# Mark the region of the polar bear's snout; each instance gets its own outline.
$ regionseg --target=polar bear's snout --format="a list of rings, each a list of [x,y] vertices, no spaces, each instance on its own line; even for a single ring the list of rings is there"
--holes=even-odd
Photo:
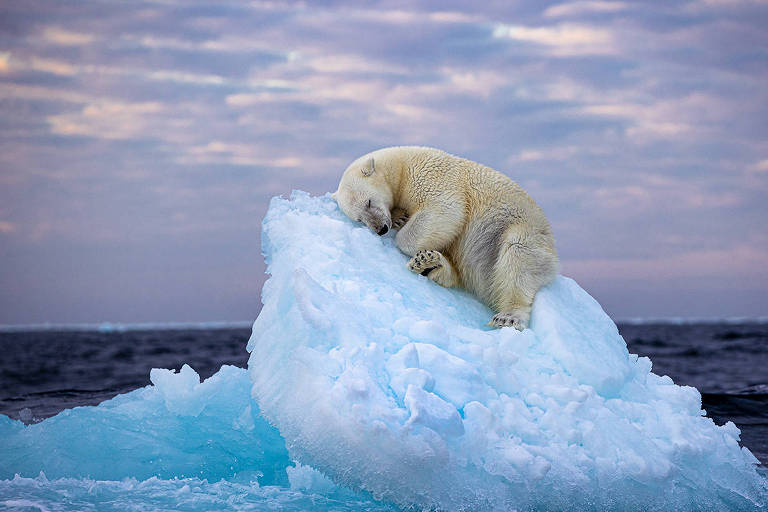
[[[370,218],[364,219],[364,223],[375,233],[381,236],[385,235],[389,230],[391,221],[389,219],[373,216],[368,217]]]
[[[372,231],[380,236],[382,236],[388,232],[391,226],[391,219],[388,211],[383,208],[374,205],[365,207],[361,220]]]

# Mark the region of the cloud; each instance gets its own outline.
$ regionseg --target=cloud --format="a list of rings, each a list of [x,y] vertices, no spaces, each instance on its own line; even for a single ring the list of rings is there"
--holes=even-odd
[[[309,12],[305,11],[304,16],[316,23],[338,22],[340,14],[349,22],[366,22],[376,24],[405,25],[420,24],[461,24],[483,22],[484,18],[480,15],[454,11],[443,11],[388,9],[361,9],[337,8],[335,9],[319,9]]]
[[[205,54],[231,54],[261,52],[279,56],[284,59],[288,57],[288,52],[281,51],[268,42],[253,36],[231,35],[225,34],[217,37],[200,40],[196,40],[154,35],[145,35],[125,34],[120,37],[121,43],[154,50],[180,50]]]
[[[617,104],[598,104],[585,106],[578,109],[582,114],[621,119],[626,120],[630,126],[627,132],[629,136],[642,141],[647,138],[674,137],[693,129],[692,125],[683,122],[677,118],[667,115],[659,105]]]
[[[602,209],[615,211],[624,214],[636,215],[648,212],[655,212],[662,208],[665,212],[671,212],[683,210],[710,210],[739,205],[744,200],[741,196],[731,191],[715,190],[708,190],[700,184],[689,180],[682,180],[660,175],[646,175],[639,178],[635,183],[628,185],[615,185],[598,187],[589,191],[590,199],[600,204]]]
[[[731,9],[740,7],[759,6],[765,6],[765,0],[694,0],[685,5],[689,10],[710,9],[719,9],[726,8]]]
[[[493,37],[500,39],[508,39],[514,41],[539,45],[552,56],[567,57],[590,55],[614,55],[619,53],[616,36],[612,30],[583,24],[568,23],[554,25],[535,27],[520,25],[497,24],[493,30]]]
[[[599,275],[606,279],[624,280],[628,278],[646,281],[658,285],[669,279],[677,281],[687,278],[698,279],[725,276],[753,277],[756,281],[756,285],[768,286],[768,272],[764,264],[768,259],[768,252],[752,246],[741,245],[731,248],[690,251],[674,255],[658,257],[572,260],[563,263],[569,273],[580,276]]]
[[[74,91],[58,86],[29,85],[29,84],[20,85],[0,82],[0,95],[9,98],[38,102],[49,101],[55,101],[59,103],[85,103],[98,99],[94,94],[83,91]]]
[[[427,124],[435,124],[446,121],[446,116],[434,105],[452,98],[458,100],[462,98],[487,98],[495,91],[507,84],[507,76],[497,71],[480,69],[473,71],[464,71],[451,67],[445,67],[435,71],[428,81],[413,83],[395,83],[383,77],[350,73],[349,77],[339,80],[331,71],[315,69],[301,79],[290,82],[274,82],[270,85],[281,85],[276,90],[228,95],[225,100],[227,105],[236,109],[250,109],[258,106],[298,104],[316,105],[334,113],[337,118],[347,111],[360,123],[373,127],[387,126],[393,130],[399,130],[404,138],[407,134],[402,122],[416,123],[423,131]],[[360,118],[359,112],[366,112],[365,119]],[[300,63],[297,69],[303,69]]]
[[[506,85],[510,82],[509,76],[505,73],[497,70],[477,69],[470,71],[457,68],[448,67],[440,70],[447,78],[450,84],[454,87],[456,91],[487,98],[494,92]]]
[[[10,52],[0,52],[0,73],[5,73],[9,71],[9,64],[10,56],[11,56]]]
[[[16,231],[16,225],[13,223],[6,221],[0,221],[0,234],[8,234],[12,233]]]
[[[245,93],[233,94],[226,96],[225,100],[226,104],[232,107],[241,108],[239,107],[245,108],[260,104],[261,103],[267,103],[281,101],[280,94],[269,92],[262,92],[258,93]]]
[[[672,98],[660,99],[646,94],[644,98],[637,97],[638,102],[628,103],[601,103],[589,104],[579,108],[580,113],[602,117],[624,119],[629,125],[627,135],[640,141],[661,138],[677,138],[683,135],[700,136],[707,134],[714,138],[718,132],[726,133],[723,129],[725,120],[736,114],[748,115],[746,109],[751,108],[739,99],[715,94],[695,91],[690,93]]]
[[[47,27],[42,31],[42,36],[44,40],[55,45],[66,46],[83,46],[93,42],[96,38],[94,35],[66,30],[59,27]]]
[[[598,13],[612,13],[624,11],[630,7],[626,2],[604,1],[587,1],[577,1],[553,5],[544,10],[543,15],[548,18],[561,17],[577,17],[585,14]]]
[[[353,21],[402,25],[418,23],[452,24],[461,23],[475,23],[483,20],[484,16],[458,11],[390,9],[357,9],[342,5],[329,7],[310,6],[303,2],[286,2],[252,1],[248,5],[256,11],[291,13],[305,16],[324,23],[330,22],[337,23],[341,18],[346,22],[355,22]]]
[[[159,102],[125,103],[106,101],[88,104],[81,111],[49,116],[47,120],[54,134],[69,136],[87,136],[104,139],[129,139],[150,136],[154,118],[164,111],[165,107]]]
[[[219,141],[213,141],[204,145],[189,147],[186,155],[179,158],[178,162],[193,164],[224,163],[234,165],[241,165],[262,166],[280,168],[296,168],[302,165],[303,161],[301,157],[287,155],[270,157],[263,154],[263,147],[255,144],[241,144]]]
[[[565,146],[552,146],[535,149],[531,148],[522,150],[507,159],[510,164],[525,162],[546,161],[563,161],[575,158],[585,154],[598,155],[607,155],[609,150],[602,147],[594,147],[587,145],[569,145]]]
[[[19,67],[61,76],[72,76],[78,73],[78,67],[72,65],[66,62],[60,60],[32,57],[27,63],[21,62],[18,63]]]
[[[123,77],[133,77],[148,81],[171,82],[209,86],[229,86],[246,85],[241,81],[228,79],[219,75],[211,74],[190,73],[171,69],[155,69],[93,65],[78,65],[63,60],[30,56],[32,57],[14,59],[10,67],[11,72],[17,71],[30,70],[59,76],[92,75]]]
[[[768,159],[764,159],[752,164],[749,168],[749,170],[758,173],[768,173]]]
[[[306,59],[306,66],[313,71],[321,73],[340,73],[344,74],[359,73],[407,73],[407,68],[395,64],[358,55],[342,54],[323,54]]]

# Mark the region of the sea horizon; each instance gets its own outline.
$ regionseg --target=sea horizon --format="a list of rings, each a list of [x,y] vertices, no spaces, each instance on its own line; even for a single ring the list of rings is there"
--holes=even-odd
[[[47,322],[24,324],[0,324],[0,332],[72,331],[118,332],[125,331],[166,330],[207,330],[251,328],[256,317],[252,320],[226,321],[213,320],[209,321],[197,321],[181,322],[177,321],[157,322],[115,322],[111,321],[95,322],[79,322],[69,323]],[[665,317],[650,316],[648,317],[618,317],[612,319],[616,324],[631,325],[681,325],[704,324],[768,324],[768,316],[686,317],[675,316]]]

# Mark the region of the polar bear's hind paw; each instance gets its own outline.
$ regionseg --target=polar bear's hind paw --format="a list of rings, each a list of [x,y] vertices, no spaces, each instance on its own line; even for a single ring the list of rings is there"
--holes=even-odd
[[[407,264],[407,268],[411,271],[425,276],[432,281],[444,287],[450,288],[458,285],[458,277],[450,261],[442,254],[438,251],[434,250],[423,250],[416,253]]]
[[[495,314],[489,323],[489,325],[493,327],[513,327],[519,330],[525,329],[528,325],[529,315],[519,311],[507,311]]]

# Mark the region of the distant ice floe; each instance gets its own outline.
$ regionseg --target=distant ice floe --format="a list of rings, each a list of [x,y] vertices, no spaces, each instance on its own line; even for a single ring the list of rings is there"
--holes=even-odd
[[[30,426],[0,415],[0,508],[51,510],[396,510],[395,504],[409,510],[765,510],[768,506],[768,487],[748,449],[739,446],[739,431],[731,422],[719,427],[703,415],[699,391],[651,373],[651,360],[630,355],[615,326],[596,302],[573,281],[563,277],[538,293],[529,330],[488,329],[489,310],[463,291],[445,289],[405,269],[406,257],[397,250],[390,235],[380,238],[341,215],[332,199],[296,192],[290,200],[274,198],[264,223],[263,248],[271,276],[263,288],[263,308],[253,327],[248,371],[227,365],[205,382],[186,364],[179,372],[157,369],[151,371],[152,385],[118,396],[95,407],[77,407]]]

